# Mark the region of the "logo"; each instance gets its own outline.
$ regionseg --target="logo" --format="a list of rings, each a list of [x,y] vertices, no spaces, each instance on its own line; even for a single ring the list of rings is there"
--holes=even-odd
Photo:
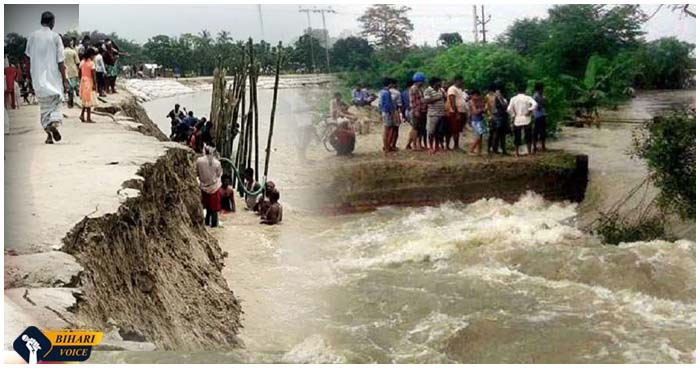
[[[98,345],[101,341],[103,333],[98,331],[86,330],[40,330],[36,327],[30,326],[21,333],[15,340],[13,344],[14,349],[28,364],[36,364],[40,362],[79,362],[87,360],[90,356],[92,347]]]

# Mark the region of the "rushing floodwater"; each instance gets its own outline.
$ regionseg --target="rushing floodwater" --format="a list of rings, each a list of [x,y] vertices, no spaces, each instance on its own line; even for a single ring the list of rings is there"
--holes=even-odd
[[[272,167],[273,178],[281,188],[286,217],[282,226],[264,228],[251,214],[241,211],[223,217],[224,227],[213,230],[224,250],[229,252],[224,274],[235,294],[242,299],[245,349],[218,353],[112,353],[109,358],[132,362],[450,362],[530,363],[535,362],[695,362],[695,242],[684,240],[675,242],[655,241],[609,246],[577,229],[577,207],[573,204],[548,202],[530,192],[512,205],[497,199],[484,199],[473,204],[447,203],[437,207],[409,208],[386,207],[370,213],[331,217],[318,216],[303,210],[304,190],[309,185],[308,164],[298,161],[293,146],[293,130],[298,122],[309,117],[308,95],[294,89],[281,91],[280,132]],[[151,101],[145,105],[152,117],[164,116],[176,101],[199,112],[208,111],[208,94]],[[565,131],[561,144],[585,151],[583,140],[607,136],[605,129]],[[623,148],[615,146],[598,148],[616,165],[622,162]],[[591,151],[592,171],[606,171],[605,163]],[[322,150],[312,150],[311,157],[323,156]],[[624,137],[632,132],[626,127]]]

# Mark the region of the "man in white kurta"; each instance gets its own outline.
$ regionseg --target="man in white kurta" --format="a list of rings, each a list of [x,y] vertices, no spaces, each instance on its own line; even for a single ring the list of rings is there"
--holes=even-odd
[[[29,78],[40,106],[41,124],[47,134],[46,144],[51,144],[62,139],[57,127],[62,121],[61,105],[63,101],[64,88],[67,84],[65,73],[63,43],[59,35],[53,29],[55,22],[55,16],[50,12],[43,12],[41,18],[41,28],[33,33],[28,39],[25,54],[30,71]]]
[[[532,113],[537,107],[537,102],[531,97],[525,94],[523,89],[517,95],[511,98],[508,107],[508,112],[514,119],[514,139],[516,156],[520,155],[521,136],[524,132],[528,155],[532,153],[532,138],[531,117]]]

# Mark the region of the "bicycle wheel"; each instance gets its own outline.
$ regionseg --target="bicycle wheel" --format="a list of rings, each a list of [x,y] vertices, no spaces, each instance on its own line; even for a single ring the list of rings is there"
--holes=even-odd
[[[330,137],[337,127],[337,123],[328,123],[324,129],[322,137],[323,144],[325,148],[328,152],[334,152],[335,148],[331,145],[330,141]]]

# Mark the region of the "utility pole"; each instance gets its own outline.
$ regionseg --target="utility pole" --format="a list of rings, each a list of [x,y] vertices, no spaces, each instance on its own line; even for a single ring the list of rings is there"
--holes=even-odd
[[[263,17],[262,10],[262,5],[260,4],[257,5],[258,8],[259,20],[261,35],[261,40],[262,42],[265,38],[264,31]]]
[[[473,30],[474,42],[475,44],[479,42],[478,30],[479,18],[477,14],[477,5],[473,5]]]
[[[313,68],[312,72],[315,72],[316,68],[315,57],[315,55],[313,47],[313,38],[311,32],[312,31],[310,17],[310,13],[314,11],[314,9],[310,8],[302,8],[300,5],[299,10],[300,14],[305,12],[307,16],[307,20],[308,24],[307,33],[309,37],[309,44],[311,53],[312,67]]]
[[[491,20],[491,16],[489,13],[488,18],[489,19],[486,19],[484,7],[485,6],[481,5],[481,16],[479,19],[478,15],[476,21],[481,27],[481,30],[479,31],[478,32],[482,34],[482,42],[486,44],[486,35],[487,31],[485,27],[490,21]],[[477,32],[476,27],[475,28],[475,37],[477,43],[478,41],[478,36]],[[476,12],[476,6],[474,6],[475,14]]]
[[[321,13],[324,33],[325,43],[325,52],[326,56],[327,72],[330,73],[331,71],[330,67],[329,48],[329,40],[327,28],[326,29],[325,13],[336,13],[330,6],[326,9],[318,9],[312,10],[316,13]]]

